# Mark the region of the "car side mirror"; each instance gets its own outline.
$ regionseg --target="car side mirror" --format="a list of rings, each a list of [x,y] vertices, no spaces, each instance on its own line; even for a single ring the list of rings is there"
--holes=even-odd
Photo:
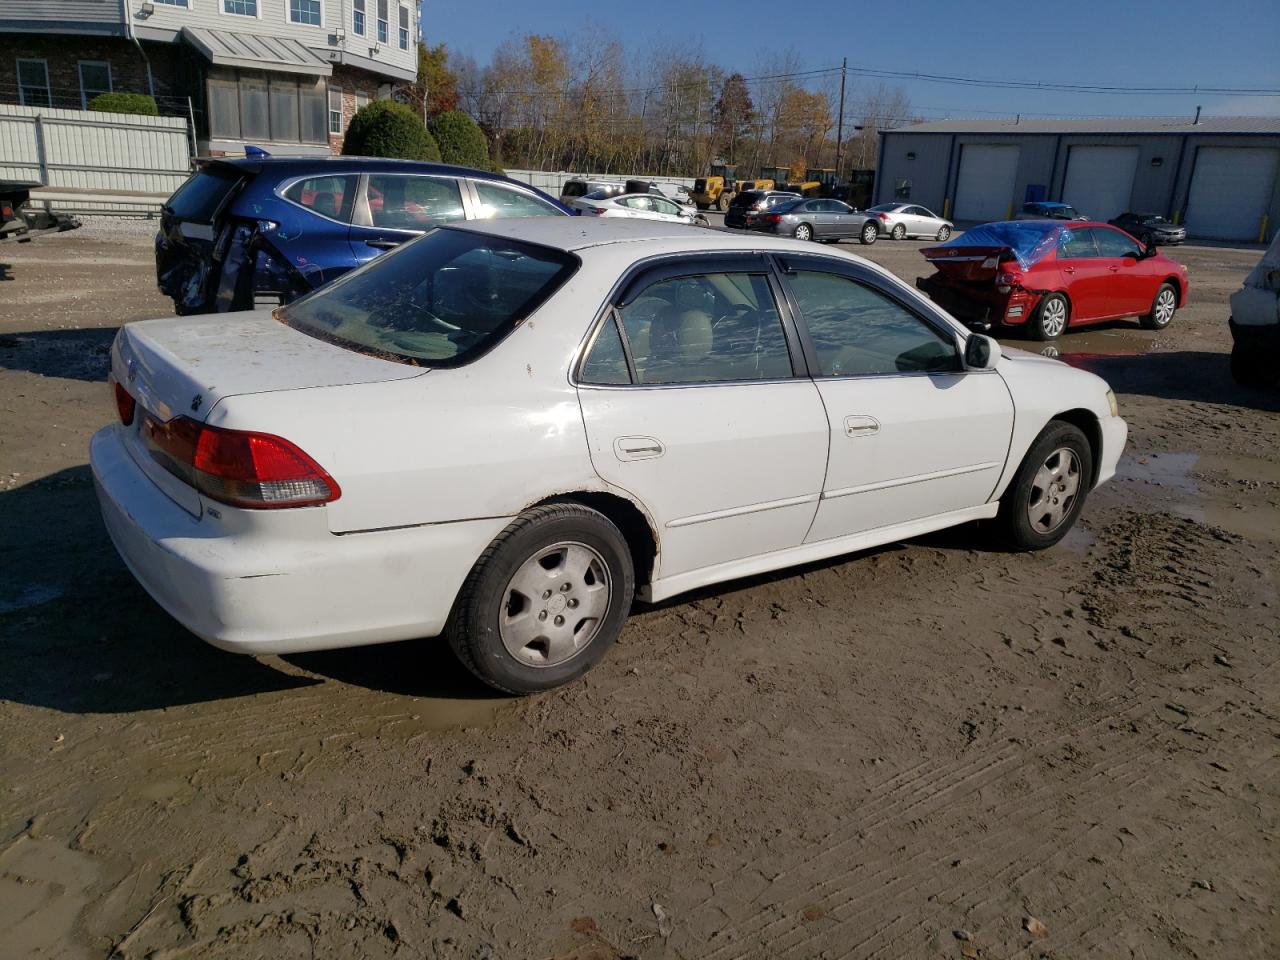
[[[999,343],[994,339],[985,335],[973,333],[966,339],[963,356],[965,368],[969,370],[983,370],[994,369],[998,363],[1002,354]]]

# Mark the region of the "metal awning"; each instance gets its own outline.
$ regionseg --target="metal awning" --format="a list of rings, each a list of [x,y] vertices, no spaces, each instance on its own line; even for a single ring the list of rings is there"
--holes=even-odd
[[[182,28],[182,37],[213,64],[217,65],[302,74],[314,76],[330,76],[332,72],[330,64],[322,60],[307,47],[295,39],[265,35],[256,35],[186,26]]]

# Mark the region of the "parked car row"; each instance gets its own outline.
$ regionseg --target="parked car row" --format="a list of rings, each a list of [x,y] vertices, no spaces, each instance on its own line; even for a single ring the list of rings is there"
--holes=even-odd
[[[883,235],[897,240],[922,237],[945,242],[951,235],[954,225],[921,206],[907,203],[888,203],[875,206],[866,211],[859,211],[841,201],[827,198],[806,198],[792,192],[774,191],[744,191],[735,195],[725,215],[725,226],[823,242],[837,242],[842,239],[857,239],[864,244],[872,244]]]

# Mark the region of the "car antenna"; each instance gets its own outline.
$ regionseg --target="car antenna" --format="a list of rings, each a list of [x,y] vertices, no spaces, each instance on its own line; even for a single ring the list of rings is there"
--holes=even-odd
[[[245,146],[244,151],[246,157],[255,159],[268,158],[272,156],[267,150],[255,145],[250,144]]]

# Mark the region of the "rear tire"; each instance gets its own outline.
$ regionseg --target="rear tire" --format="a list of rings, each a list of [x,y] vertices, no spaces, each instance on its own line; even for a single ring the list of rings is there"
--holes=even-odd
[[[694,226],[707,227],[709,226],[709,222],[705,216],[701,215],[697,215],[694,219]]]
[[[1059,542],[1069,531],[1081,512],[1091,484],[1093,460],[1092,450],[1083,432],[1073,424],[1054,419],[1045,428],[1031,446],[1001,500],[996,523],[1000,538],[1011,548],[1021,551],[1043,550]]]
[[[634,569],[628,544],[618,528],[603,514],[576,503],[552,503],[524,511],[498,535],[474,565],[456,599],[443,634],[462,664],[485,684],[508,693],[527,694],[548,690],[571,682],[586,673],[613,645],[628,615],[634,591]]]
[[[863,227],[859,236],[860,242],[865,245],[874,244],[879,236],[878,226],[872,223],[867,223]]]
[[[906,238],[906,229],[904,225],[899,224],[894,226],[890,234],[892,239],[900,241]]]
[[[1154,299],[1149,313],[1140,317],[1140,324],[1144,329],[1159,330],[1166,328],[1173,319],[1177,309],[1177,292],[1170,283],[1164,283],[1158,290]]]
[[[795,239],[803,241],[809,241],[814,239],[813,229],[808,223],[801,223],[794,230],[793,235]]]
[[[1066,331],[1070,318],[1070,306],[1065,296],[1059,293],[1054,293],[1044,298],[1037,307],[1026,327],[1027,336],[1032,340],[1043,341],[1055,339]]]
[[[721,212],[727,212],[731,201],[730,195],[726,192],[721,194],[717,201],[717,209]]]
[[[949,239],[952,232],[950,226],[943,226],[938,232],[935,239],[939,242],[944,242]]]

